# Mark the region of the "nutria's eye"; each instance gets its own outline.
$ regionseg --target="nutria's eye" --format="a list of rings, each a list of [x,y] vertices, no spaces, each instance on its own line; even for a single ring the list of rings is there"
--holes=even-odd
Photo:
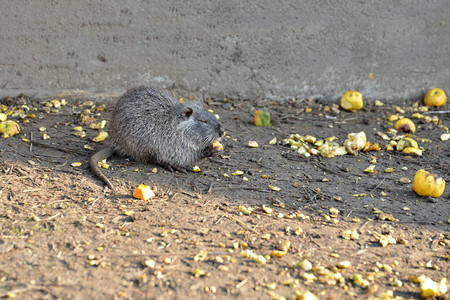
[[[183,111],[183,115],[185,118],[189,118],[193,113],[193,109],[189,107],[187,108]]]

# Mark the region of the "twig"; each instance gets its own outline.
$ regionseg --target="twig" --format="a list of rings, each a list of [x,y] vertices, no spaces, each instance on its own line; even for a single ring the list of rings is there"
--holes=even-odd
[[[256,188],[250,187],[218,187],[220,188],[215,188],[215,191],[236,189],[243,190],[241,189],[247,190],[251,190],[266,193],[270,193],[270,191],[268,191]]]
[[[248,279],[249,278],[246,278],[243,280],[235,286],[236,289],[240,289],[241,287],[247,283]]]
[[[53,170],[60,172],[66,173],[74,175],[82,175],[82,172],[80,171],[73,170],[69,170],[56,168]]]
[[[353,121],[358,119],[356,118],[348,118],[346,119],[341,120],[343,121],[339,121],[333,122],[336,124],[345,124],[349,121]]]
[[[224,213],[214,224],[215,225],[217,225],[222,219],[225,215]]]
[[[222,210],[227,212],[231,213],[233,212],[229,209],[219,204],[216,204],[216,208],[217,207]]]
[[[436,234],[433,239],[434,240],[430,243],[430,247],[433,251],[433,249],[437,249],[438,247],[438,243],[440,239],[440,238],[439,234]]]
[[[50,217],[43,219],[46,220],[50,220],[56,217],[61,213],[59,211],[58,213]]]
[[[369,221],[366,222],[358,228],[358,230],[361,234],[363,229],[363,228],[371,222]]]
[[[211,183],[207,192],[207,194],[211,194],[211,193],[213,186],[214,182],[211,182]]]
[[[380,184],[377,184],[373,190],[370,192],[373,192],[382,184],[385,179],[384,177],[379,183]]]
[[[8,175],[8,173],[12,172],[13,168],[14,170],[14,165],[11,166],[6,170],[5,175]]]
[[[30,142],[31,140],[30,145],[29,152],[33,153],[32,152],[33,144],[33,132],[31,132],[30,135]]]
[[[278,120],[293,119],[301,121],[304,121],[305,119],[306,118],[302,118],[290,115],[286,115],[284,116],[280,116],[278,119]],[[313,120],[308,120],[311,121]]]
[[[42,189],[40,188],[33,188],[35,189],[30,189],[22,191],[25,193],[26,192],[32,192],[39,191]]]
[[[261,234],[258,231],[248,226],[243,222],[233,217],[233,216],[226,215],[224,216],[232,220],[233,220],[243,227],[257,234]]]
[[[1,298],[14,298],[18,296],[16,294],[32,290],[42,290],[46,288],[39,286],[30,285],[23,288],[18,288],[5,292],[1,292],[0,295]]]
[[[361,255],[362,254],[368,251],[366,250],[368,249],[362,249],[356,252],[351,254],[351,256]]]
[[[450,111],[428,111],[423,113],[424,115],[427,114],[441,114],[450,113]]]
[[[63,148],[56,146],[50,145],[43,143],[35,141],[33,143],[34,145],[39,147],[48,148],[58,151],[71,154],[87,155],[88,155],[89,152],[85,151],[70,149]]]
[[[57,200],[49,203],[47,204],[49,205],[60,202],[68,202],[73,200]]]

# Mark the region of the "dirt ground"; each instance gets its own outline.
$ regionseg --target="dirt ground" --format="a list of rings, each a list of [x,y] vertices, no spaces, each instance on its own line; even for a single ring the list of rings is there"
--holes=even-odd
[[[106,144],[91,141],[99,133],[85,123],[108,120],[114,98],[96,100],[67,98],[67,105],[59,109],[45,106],[50,99],[33,99],[20,95],[3,99],[4,110],[15,108],[16,116],[8,116],[22,127],[21,134],[0,141],[0,297],[24,299],[204,299],[314,299],[304,295],[308,291],[321,299],[420,299],[419,283],[410,282],[411,276],[425,275],[436,281],[450,277],[450,205],[448,187],[440,198],[422,198],[412,191],[412,181],[417,170],[422,168],[440,175],[449,183],[449,142],[440,141],[440,136],[450,124],[450,113],[432,109],[424,115],[438,117],[435,123],[413,118],[418,130],[412,136],[424,150],[423,156],[410,156],[383,148],[388,142],[380,138],[376,131],[387,132],[392,126],[387,117],[398,113],[394,105],[375,106],[369,98],[360,112],[346,112],[312,99],[295,99],[277,102],[242,99],[207,99],[208,107],[218,114],[226,130],[223,155],[201,161],[199,173],[171,173],[158,166],[138,163],[118,156],[107,160],[111,167],[102,170],[112,181],[117,190],[115,195],[90,173],[88,162],[90,156]],[[291,134],[311,135],[320,139],[335,136],[342,145],[348,133],[364,131],[369,141],[380,144],[382,150],[328,158],[313,155],[309,157],[299,155],[281,141]],[[131,194],[140,183],[155,187],[157,197],[146,201],[134,199]],[[272,126],[257,127],[253,124],[254,110],[271,111]],[[413,101],[400,101],[403,115],[409,118],[416,110]],[[83,126],[87,135],[83,138],[73,135],[75,126]],[[371,164],[376,165],[374,174],[363,172]],[[259,148],[248,148],[248,141],[257,141]],[[360,274],[367,284],[354,280],[354,274]],[[352,232],[350,240],[343,237],[346,231]],[[277,144],[268,144],[276,136]],[[70,166],[80,161],[81,167]],[[44,131],[50,138],[43,139]],[[440,298],[449,299],[448,293]]]

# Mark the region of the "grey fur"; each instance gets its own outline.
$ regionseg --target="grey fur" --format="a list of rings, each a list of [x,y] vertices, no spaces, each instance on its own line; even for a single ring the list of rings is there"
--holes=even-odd
[[[220,139],[223,134],[223,126],[212,113],[205,109],[202,103],[180,103],[167,92],[158,90],[148,87],[138,87],[127,91],[117,102],[113,110],[109,127],[110,141],[110,147],[101,150],[92,156],[90,160],[90,167],[95,175],[107,184],[109,188],[113,189],[111,182],[102,174],[97,165],[98,162],[109,157],[115,153],[126,156],[141,162],[152,162],[163,166],[172,171],[174,169],[184,172],[194,164],[204,158],[213,155],[218,151],[212,147],[213,141]]]

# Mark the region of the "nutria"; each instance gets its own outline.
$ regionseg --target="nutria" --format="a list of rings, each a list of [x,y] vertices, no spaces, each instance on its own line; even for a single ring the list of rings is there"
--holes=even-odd
[[[98,168],[98,162],[107,158],[114,154],[128,157],[141,162],[151,162],[163,166],[170,171],[177,170],[185,173],[197,162],[206,157],[212,156],[218,152],[218,147],[213,147],[213,142],[220,139],[225,131],[219,120],[200,103],[183,103],[178,101],[166,91],[161,91],[148,87],[138,87],[130,90],[123,94],[117,102],[112,113],[109,128],[110,142],[108,147],[101,150],[92,156],[89,163],[91,169],[96,176],[106,183],[109,188],[113,189],[112,184]]]

